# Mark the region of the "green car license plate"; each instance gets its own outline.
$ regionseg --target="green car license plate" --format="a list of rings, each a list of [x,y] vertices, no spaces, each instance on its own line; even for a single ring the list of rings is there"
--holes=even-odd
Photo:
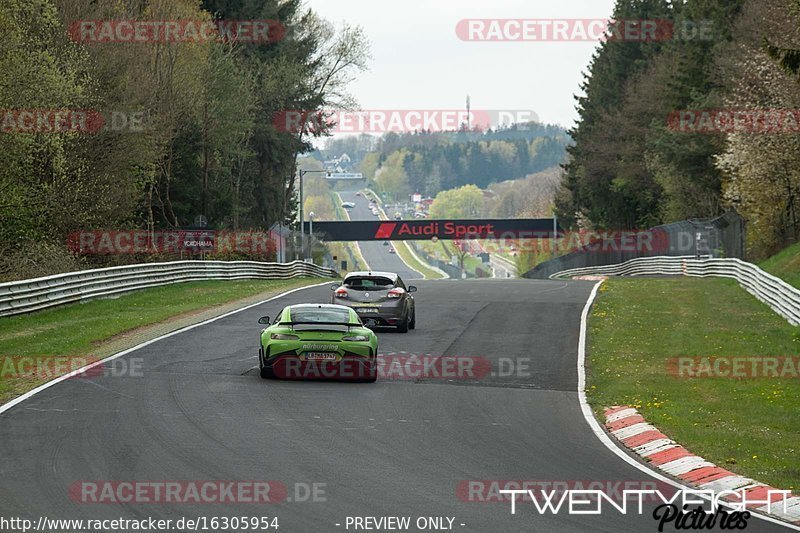
[[[337,358],[337,354],[333,353],[323,352],[308,352],[304,354],[307,361],[335,361]]]

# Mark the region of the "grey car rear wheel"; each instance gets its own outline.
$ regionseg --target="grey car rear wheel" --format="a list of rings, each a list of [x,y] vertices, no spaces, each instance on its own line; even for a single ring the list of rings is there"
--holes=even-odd
[[[397,327],[397,331],[401,333],[407,333],[409,329],[410,318],[406,315],[402,321]]]

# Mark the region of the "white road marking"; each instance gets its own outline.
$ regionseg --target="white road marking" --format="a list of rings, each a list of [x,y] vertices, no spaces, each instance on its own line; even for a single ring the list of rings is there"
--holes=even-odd
[[[126,350],[117,353],[49,381],[22,395],[0,406],[0,415],[13,407],[30,398],[42,391],[70,378],[83,373],[95,367],[116,359],[159,341],[164,339],[208,324],[218,320],[278,299],[298,291],[321,286],[326,285],[330,282],[328,281],[321,283],[295,288],[260,302],[254,303],[195,324],[187,326],[144,342]]]
[[[634,448],[633,449],[634,452],[643,457],[647,457],[656,453],[679,447],[681,446],[670,439],[658,439]]]
[[[632,408],[628,408],[617,412],[610,415],[606,417],[606,422],[608,423],[612,422],[638,414],[636,410]]]
[[[772,504],[770,512],[776,515],[791,521],[796,521],[800,520],[800,497],[794,497]],[[768,506],[764,506],[757,509],[768,513]]]
[[[701,457],[695,456],[687,456],[658,466],[658,468],[672,475],[677,476],[684,474],[703,467],[713,467],[717,465],[706,460]]]
[[[728,476],[708,483],[701,484],[700,487],[705,490],[712,490],[716,492],[730,490],[737,490],[750,485],[754,485],[756,482],[752,479],[741,476]]]
[[[649,431],[657,431],[657,428],[647,423],[642,422],[611,432],[615,437],[621,440]]]
[[[592,431],[604,446],[626,463],[651,477],[681,490],[697,490],[693,487],[682,484],[655,471],[631,457],[611,440],[594,416],[593,412],[586,399],[585,387],[586,379],[585,373],[586,341],[588,314],[595,299],[600,286],[604,281],[599,281],[594,285],[581,314],[577,361],[578,377],[578,398],[583,416]],[[792,530],[800,531],[800,526],[793,525],[763,514],[755,513],[752,516],[765,521],[780,525]]]

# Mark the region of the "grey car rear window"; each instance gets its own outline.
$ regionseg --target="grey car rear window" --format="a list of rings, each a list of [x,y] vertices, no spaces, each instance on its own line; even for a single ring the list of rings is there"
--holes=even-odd
[[[388,278],[380,277],[353,277],[345,280],[344,283],[345,287],[357,290],[387,290],[394,287],[394,282]]]

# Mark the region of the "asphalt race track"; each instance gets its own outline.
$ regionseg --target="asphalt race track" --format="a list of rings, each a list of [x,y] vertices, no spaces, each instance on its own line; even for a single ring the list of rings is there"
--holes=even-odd
[[[358,243],[363,255],[371,270],[397,272],[404,281],[412,279],[422,279],[422,275],[409,267],[402,261],[398,255],[389,253],[389,246],[384,246],[383,241],[366,241]],[[355,203],[356,207],[348,210],[351,220],[380,220],[374,215],[370,211],[367,198],[357,196],[355,192],[339,192],[343,200]],[[386,214],[392,217],[392,212]]]
[[[643,514],[622,514],[606,507],[602,515],[539,514],[530,503],[520,503],[514,516],[507,502],[470,502],[459,489],[466,480],[523,480],[612,483],[626,481],[652,482],[652,478],[618,458],[597,439],[583,418],[578,404],[576,358],[580,313],[593,285],[589,282],[513,280],[417,281],[418,329],[405,334],[379,332],[381,354],[475,357],[492,363],[493,375],[414,379],[380,379],[376,384],[261,380],[255,369],[259,315],[273,315],[286,304],[329,300],[328,286],[306,289],[168,337],[127,354],[121,359],[142,364],[140,374],[71,379],[49,388],[0,415],[0,516],[67,518],[164,518],[228,516],[278,516],[281,532],[344,532],[347,516],[411,516],[454,517],[453,530],[491,532],[657,532],[650,503]],[[124,503],[86,504],[69,492],[77,482],[100,481],[270,481],[287,486],[289,501],[268,504]],[[789,531],[781,526],[751,518],[746,532]],[[391,264],[379,242],[378,259],[367,246],[362,251],[382,269]],[[502,361],[526,365],[524,371],[496,373]],[[317,498],[305,499],[305,488],[317,484]]]

